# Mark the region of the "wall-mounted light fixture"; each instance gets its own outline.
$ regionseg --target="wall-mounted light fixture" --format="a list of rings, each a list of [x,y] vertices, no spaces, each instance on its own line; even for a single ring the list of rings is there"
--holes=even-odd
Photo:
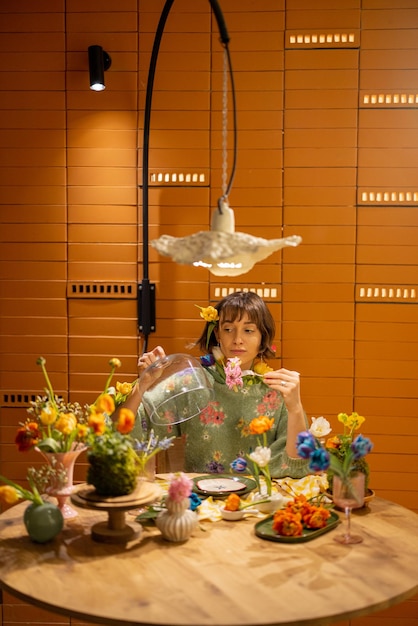
[[[90,76],[90,89],[94,91],[101,91],[105,89],[104,74],[111,66],[111,58],[108,53],[104,51],[102,47],[98,45],[93,45],[88,47],[89,70]]]

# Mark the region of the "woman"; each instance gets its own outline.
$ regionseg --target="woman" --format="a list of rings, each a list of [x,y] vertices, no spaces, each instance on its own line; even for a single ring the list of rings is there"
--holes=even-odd
[[[185,470],[191,472],[229,472],[231,463],[236,459],[245,456],[258,445],[256,437],[249,432],[248,426],[253,418],[264,415],[274,419],[273,427],[266,433],[271,452],[270,470],[273,477],[291,476],[298,479],[308,473],[306,461],[298,457],[296,449],[297,434],[309,428],[300,398],[300,373],[282,368],[274,371],[264,363],[264,358],[273,356],[272,344],[275,333],[275,324],[270,312],[262,299],[253,292],[234,292],[223,299],[214,307],[201,308],[201,316],[206,320],[206,324],[196,345],[209,353],[200,359],[207,372],[208,384],[213,386],[214,398],[199,415],[174,427],[173,433],[185,435]],[[153,381],[148,373],[142,373],[125,405],[135,411],[140,409],[139,414],[143,420],[142,396]],[[140,356],[138,364],[141,371],[166,354],[160,346],[151,351]],[[234,383],[234,369],[238,377]],[[141,418],[137,422],[140,431]]]

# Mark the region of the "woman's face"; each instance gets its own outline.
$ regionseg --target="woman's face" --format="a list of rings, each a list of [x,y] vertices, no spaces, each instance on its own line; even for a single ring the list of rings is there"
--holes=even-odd
[[[221,317],[218,327],[215,331],[216,337],[220,345],[222,352],[227,359],[238,357],[241,361],[241,370],[250,369],[254,359],[258,355],[261,343],[261,333],[255,324],[249,320],[248,316],[245,312],[241,319],[237,319],[233,321]]]

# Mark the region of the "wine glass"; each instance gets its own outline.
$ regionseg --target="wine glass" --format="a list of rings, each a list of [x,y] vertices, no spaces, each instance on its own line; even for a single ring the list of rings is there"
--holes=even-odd
[[[357,473],[344,480],[334,474],[333,481],[333,500],[334,504],[345,511],[347,527],[345,532],[334,537],[335,541],[342,544],[350,544],[361,543],[364,539],[359,535],[355,535],[351,534],[351,509],[362,507],[364,503],[365,485],[365,475],[362,473]]]

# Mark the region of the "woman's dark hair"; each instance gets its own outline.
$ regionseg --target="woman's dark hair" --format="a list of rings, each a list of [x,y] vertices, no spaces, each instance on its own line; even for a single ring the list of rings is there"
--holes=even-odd
[[[224,298],[214,306],[219,315],[219,323],[227,319],[233,322],[242,318],[244,314],[247,314],[250,321],[254,323],[261,334],[261,342],[259,352],[260,356],[264,356],[270,358],[276,356],[271,347],[275,334],[275,322],[267,306],[262,298],[255,293],[251,292],[234,292]],[[207,348],[207,333],[209,323],[206,323],[201,335],[196,343],[202,352],[212,351],[212,347],[217,345],[216,337],[214,332],[211,333]]]

